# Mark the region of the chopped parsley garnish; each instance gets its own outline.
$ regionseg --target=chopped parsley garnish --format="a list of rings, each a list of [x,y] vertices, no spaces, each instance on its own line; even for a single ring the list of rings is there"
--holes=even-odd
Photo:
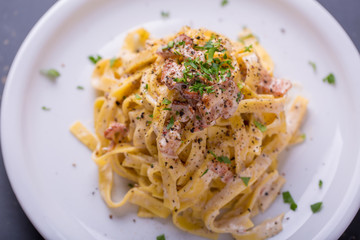
[[[258,129],[262,132],[265,132],[267,130],[266,126],[259,122],[255,120],[254,123]]]
[[[208,51],[207,59],[207,63],[211,63],[213,60],[213,58],[216,48],[210,48]]]
[[[224,6],[228,4],[228,0],[222,0],[221,5],[222,6]]]
[[[322,189],[323,184],[322,179],[321,181],[320,179],[318,184],[320,189]]]
[[[148,90],[148,84],[146,84],[145,87],[146,90]]]
[[[77,86],[77,89],[80,90],[84,90],[84,87],[82,86]]]
[[[173,41],[169,41],[167,46],[170,48],[172,48],[174,46],[174,42]]]
[[[58,76],[59,78],[60,74],[57,70],[53,69],[50,69],[46,70],[42,70],[39,72],[48,78],[52,80],[55,80]]]
[[[163,50],[172,48],[173,46],[174,48],[174,41],[169,41],[167,45],[162,48]]]
[[[247,35],[239,38],[238,41],[244,44],[246,42],[243,42],[247,39],[252,38],[256,38],[257,40],[258,41],[259,41],[258,37],[254,35],[251,33]],[[246,29],[246,27],[242,27],[245,29]]]
[[[141,100],[142,99],[141,96],[140,96],[137,94],[135,94],[135,99],[137,100]]]
[[[46,111],[50,111],[51,109],[45,106],[44,107],[43,105],[42,110]]]
[[[157,236],[156,240],[166,240],[165,235],[163,234],[158,236]]]
[[[205,51],[205,61],[201,61],[198,57],[194,59],[182,57],[183,65],[186,68],[182,70],[183,77],[179,78],[174,78],[173,81],[179,83],[183,83],[189,85],[189,90],[192,92],[196,92],[202,95],[206,92],[209,94],[215,92],[215,90],[212,84],[206,84],[203,82],[218,82],[225,81],[229,78],[231,78],[231,69],[234,69],[234,66],[232,65],[232,61],[227,54],[225,48],[221,44],[222,39],[216,39],[214,34],[203,46],[195,45],[193,49]],[[181,55],[175,50],[180,46],[184,45],[186,41],[175,42],[171,41],[162,49],[167,49],[175,46],[174,54]],[[180,59],[177,63],[181,64]]]
[[[162,102],[163,104],[167,105],[171,103],[171,101],[166,98],[164,98]]]
[[[245,46],[244,52],[251,52],[251,50],[253,47],[253,45],[248,45],[250,46]]]
[[[333,85],[335,84],[335,76],[331,73],[323,79],[323,82],[326,82]]]
[[[206,169],[200,177],[204,176],[208,171],[208,169]]]
[[[242,97],[242,93],[240,91],[237,95],[236,102],[239,103]]]
[[[149,117],[152,118],[153,118],[153,114],[150,114]]]
[[[180,41],[176,43],[177,45],[181,46],[185,44],[185,41]]]
[[[151,125],[152,121],[146,121],[146,125],[148,126]]]
[[[164,110],[172,111],[172,109],[170,108],[164,108]]]
[[[231,164],[231,163],[230,159],[226,156],[217,156],[216,154],[209,150],[208,152],[215,157],[215,159],[219,161],[220,162],[226,163],[227,164]]]
[[[240,177],[243,182],[245,185],[246,186],[248,186],[249,180],[250,182],[250,177]]]
[[[90,61],[94,64],[95,64],[103,58],[99,55],[95,56],[97,57],[91,56],[88,57]]]
[[[114,65],[117,59],[118,58],[113,57],[115,58],[110,59],[110,67],[111,69]]]
[[[170,12],[169,11],[165,12],[166,11],[161,11],[161,17],[165,18],[169,18],[170,14]]]
[[[311,61],[307,62],[309,63],[309,66],[310,64],[313,69],[314,73],[316,73],[317,67],[315,63]]]
[[[199,81],[196,81],[193,85],[189,87],[191,93],[192,92],[199,92],[202,96],[204,92],[211,93],[215,91],[213,87],[214,86],[209,86]]]
[[[170,130],[173,126],[174,124],[174,120],[173,115],[170,119],[169,123],[166,128],[168,129],[166,130]]]
[[[313,213],[316,213],[320,211],[322,206],[322,202],[318,202],[318,203],[313,204],[310,206]]]
[[[196,115],[196,119],[199,120],[201,120],[201,117],[198,115]]]
[[[240,83],[237,84],[237,85],[240,91],[242,90],[244,86]]]
[[[304,141],[306,138],[306,134],[301,134],[300,138],[301,137]]]
[[[290,193],[291,192],[286,191],[288,192],[283,192],[282,194],[284,203],[289,203],[290,205],[290,209],[294,211],[296,210],[297,206],[297,205],[293,199]]]

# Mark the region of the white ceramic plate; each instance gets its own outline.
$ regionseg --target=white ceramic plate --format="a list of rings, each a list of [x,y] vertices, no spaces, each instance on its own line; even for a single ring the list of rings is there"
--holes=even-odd
[[[276,75],[288,78],[301,84],[301,93],[310,99],[308,116],[302,130],[307,134],[306,142],[287,151],[281,158],[280,171],[286,175],[287,182],[283,190],[289,190],[298,204],[297,212],[293,212],[278,198],[269,210],[256,221],[285,212],[284,229],[275,239],[336,239],[345,229],[359,208],[360,198],[360,173],[359,142],[360,102],[357,94],[360,84],[358,80],[359,54],[345,33],[332,17],[315,1],[255,0],[249,1],[231,0],[227,6],[221,8],[220,1],[192,0],[175,1],[85,0],[69,1],[63,0],[54,5],[33,29],[22,46],[10,71],[3,98],[1,136],[6,168],[13,188],[23,208],[37,229],[48,239],[154,239],[163,232],[167,239],[200,239],[175,228],[170,220],[140,219],[136,217],[136,208],[130,205],[118,210],[109,210],[102,200],[97,189],[97,168],[90,158],[90,152],[70,134],[68,128],[76,120],[80,120],[91,128],[94,93],[89,82],[92,66],[86,57],[99,52],[106,57],[113,57],[121,43],[121,36],[115,41],[111,42],[117,35],[137,26],[144,26],[156,36],[162,36],[178,31],[181,25],[187,24],[196,27],[202,26],[225,34],[234,39],[245,24],[256,33],[276,64]],[[55,83],[39,75],[39,69],[56,68],[61,72],[61,76]],[[336,86],[323,83],[322,78],[331,72],[336,75]],[[323,208],[320,213],[312,214],[310,204],[323,200]],[[170,19],[162,19],[160,15],[161,10],[170,11]],[[318,65],[315,74],[307,61],[313,61]],[[320,178],[324,184],[322,190],[317,187]],[[50,107],[52,111],[43,111],[42,106]],[[85,86],[84,91],[77,90],[78,85]],[[123,190],[127,189],[127,182],[123,181]]]

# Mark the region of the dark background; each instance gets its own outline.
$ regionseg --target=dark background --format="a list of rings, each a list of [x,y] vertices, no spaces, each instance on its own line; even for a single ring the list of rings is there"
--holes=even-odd
[[[0,76],[1,80],[0,85],[0,92],[1,96],[6,81],[6,77],[16,53],[24,39],[33,26],[38,20],[57,0],[0,0]],[[35,229],[22,210],[12,190],[5,171],[1,154],[0,157],[0,239],[42,239],[41,235]],[[359,51],[360,47],[360,0],[318,0],[338,21],[348,34],[356,46]],[[360,240],[360,210],[349,227],[340,238],[342,240]]]

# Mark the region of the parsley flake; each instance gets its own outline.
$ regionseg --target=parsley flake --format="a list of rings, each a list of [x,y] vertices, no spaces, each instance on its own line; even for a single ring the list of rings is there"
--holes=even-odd
[[[53,69],[50,69],[46,70],[42,70],[39,72],[51,80],[55,80],[56,78],[60,76],[60,74],[57,70]]]
[[[228,4],[228,0],[222,0],[221,5],[222,6],[224,7],[225,6]]]
[[[322,179],[321,181],[320,179],[318,184],[320,189],[322,189],[323,184]]]
[[[158,236],[157,236],[156,240],[166,240],[165,235],[163,234]]]
[[[114,65],[117,59],[115,56],[114,58],[110,59],[110,67],[111,69]]]
[[[323,82],[326,82],[333,85],[335,84],[335,76],[331,73],[323,79]]]
[[[151,125],[152,121],[146,121],[146,125],[148,126]]]
[[[251,45],[247,46],[245,46],[244,52],[251,52],[251,50],[253,47],[252,43]]]
[[[135,94],[135,99],[137,100],[141,100],[142,99],[141,96],[140,96],[137,94]]]
[[[189,87],[191,93],[192,92],[199,92],[202,96],[204,92],[211,93],[215,92],[215,91],[213,87],[214,86],[210,86],[206,85],[199,81],[196,81],[193,85]]]
[[[84,87],[82,86],[77,86],[77,89],[80,90],[84,90]]]
[[[165,18],[169,18],[170,16],[170,12],[169,11],[165,12],[167,11],[161,11],[161,17]]]
[[[240,177],[243,182],[245,185],[246,186],[248,186],[249,180],[250,182],[250,177]]]
[[[231,160],[226,156],[217,156],[216,154],[209,150],[208,152],[215,157],[215,159],[219,161],[220,162],[226,163],[227,164],[231,164]]]
[[[237,95],[236,102],[239,103],[241,101],[242,97],[243,96],[241,92],[237,93]]]
[[[255,120],[254,123],[258,129],[262,132],[265,132],[267,130],[266,126],[259,122]]]
[[[304,133],[303,135],[302,133],[300,137],[304,140],[306,140],[306,134]]]
[[[164,110],[172,111],[172,109],[170,108],[164,108]]]
[[[146,90],[148,90],[148,84],[146,84],[145,87]]]
[[[45,106],[44,107],[43,105],[42,110],[46,111],[50,111],[51,109]]]
[[[93,56],[89,56],[88,59],[94,64],[95,64],[103,58],[99,55],[95,56],[97,57]]]
[[[251,33],[247,35],[239,38],[238,41],[242,43],[243,44],[244,44],[246,39],[252,38],[256,38],[257,41],[259,41],[259,38],[253,34]],[[243,29],[245,29],[248,27],[244,26]]]
[[[200,178],[205,175],[208,171],[208,169],[206,169],[200,177]]]
[[[307,62],[309,63],[309,66],[310,64],[313,70],[315,74],[317,70],[317,67],[315,63],[311,61]]]
[[[162,102],[163,104],[167,105],[171,103],[171,101],[166,98],[164,98]]]
[[[320,211],[322,206],[322,202],[318,202],[314,204],[313,204],[310,206],[313,213],[316,213]]]
[[[173,126],[174,124],[174,120],[173,115],[170,119],[169,123],[166,128],[168,129],[166,130],[170,130]]]
[[[290,209],[294,211],[296,210],[297,206],[297,205],[293,199],[289,191],[285,192],[282,193],[284,203],[289,203],[290,205]]]

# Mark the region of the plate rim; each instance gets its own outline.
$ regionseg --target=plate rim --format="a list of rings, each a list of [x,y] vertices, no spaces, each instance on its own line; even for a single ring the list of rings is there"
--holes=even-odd
[[[56,236],[61,237],[61,233],[51,227],[49,229],[41,217],[32,213],[35,199],[25,199],[22,197],[24,190],[18,182],[16,174],[12,171],[13,167],[11,159],[13,159],[13,153],[9,144],[9,139],[11,138],[10,127],[12,125],[6,117],[12,113],[9,102],[10,92],[13,87],[17,82],[16,77],[16,69],[19,67],[22,57],[26,52],[31,42],[39,33],[46,23],[52,19],[57,14],[84,4],[92,4],[84,0],[77,1],[63,0],[55,3],[37,22],[26,37],[18,51],[11,66],[6,83],[4,87],[3,95],[1,105],[1,143],[4,166],[11,186],[17,199],[26,215],[38,232],[45,238]],[[351,195],[351,199],[347,201],[349,207],[343,213],[339,220],[333,220],[328,222],[314,238],[319,239],[325,239],[326,237],[333,236],[339,237],[345,230],[352,220],[360,208],[360,188]],[[336,31],[341,32],[341,37],[345,39],[347,47],[351,49],[351,52],[356,52],[357,65],[360,66],[360,55],[352,40],[343,28],[337,21],[321,4],[316,1],[302,1],[304,2],[290,3],[295,5],[310,6],[314,8],[314,11],[320,13],[318,17],[331,22],[332,25],[336,27]],[[360,178],[360,156],[357,156],[356,168],[357,170],[352,178],[352,185]],[[334,224],[338,226],[335,228],[331,228]],[[64,13],[61,20],[64,21]],[[344,205],[345,200],[340,203]],[[349,194],[348,189],[345,194]],[[335,214],[332,214],[332,219]],[[356,176],[358,172],[358,178]]]

